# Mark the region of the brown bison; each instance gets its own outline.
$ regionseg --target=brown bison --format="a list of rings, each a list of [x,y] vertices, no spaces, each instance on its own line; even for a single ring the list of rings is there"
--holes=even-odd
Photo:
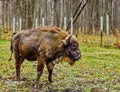
[[[48,74],[48,79],[51,83],[52,81],[52,72],[55,64],[63,60],[61,59],[67,58],[67,62],[71,65],[73,65],[75,61],[79,60],[81,57],[81,53],[79,48],[79,44],[76,38],[75,37],[70,35],[66,32],[61,30],[60,28],[56,27],[47,26],[45,27],[40,27],[36,29],[24,30],[23,30],[20,32],[14,33],[11,39],[11,55],[10,60],[12,56],[13,51],[14,52],[14,56],[16,63],[15,62],[16,74],[16,79],[19,80],[20,80],[20,67],[22,63],[24,60],[25,59],[32,61],[38,61],[37,64],[37,74],[36,83],[38,86],[40,77],[41,76],[43,72],[44,66],[46,64],[48,70],[49,76]]]

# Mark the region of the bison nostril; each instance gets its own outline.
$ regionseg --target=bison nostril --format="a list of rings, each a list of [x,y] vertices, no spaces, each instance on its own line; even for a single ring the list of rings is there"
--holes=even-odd
[[[78,57],[81,58],[81,55]]]
[[[79,56],[75,57],[75,60],[79,60],[81,57],[81,55],[77,55]]]
[[[79,60],[81,56],[79,54],[78,58]]]

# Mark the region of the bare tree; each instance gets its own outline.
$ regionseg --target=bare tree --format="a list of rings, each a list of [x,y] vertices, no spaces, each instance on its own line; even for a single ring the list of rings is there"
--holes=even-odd
[[[63,25],[63,8],[64,10],[63,0],[60,0],[60,26],[62,29]]]
[[[52,0],[51,3],[52,3],[51,8],[51,24],[53,27],[54,21],[54,6],[55,0]]]

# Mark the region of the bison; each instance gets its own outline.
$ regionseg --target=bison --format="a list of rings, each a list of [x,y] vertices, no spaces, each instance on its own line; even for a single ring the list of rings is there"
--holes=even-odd
[[[11,54],[10,59],[11,61],[12,53],[14,53],[15,62],[16,74],[16,79],[19,80],[20,80],[20,69],[21,65],[25,59],[32,61],[37,61],[37,72],[36,85],[39,85],[39,81],[40,77],[41,76],[43,72],[44,66],[46,64],[48,72],[48,78],[49,82],[52,82],[52,72],[55,65],[57,63],[61,61],[66,58],[67,58],[67,62],[71,65],[72,65],[78,60],[81,58],[81,52],[80,52],[78,40],[73,36],[68,34],[67,32],[61,30],[60,28],[51,26],[47,26],[43,27],[40,27],[36,29],[25,30],[19,31],[21,32],[14,33],[11,39],[11,48],[10,46]]]

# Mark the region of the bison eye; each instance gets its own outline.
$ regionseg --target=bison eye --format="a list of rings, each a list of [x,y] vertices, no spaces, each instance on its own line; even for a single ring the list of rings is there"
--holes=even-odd
[[[74,44],[71,44],[70,48],[72,49],[70,50],[74,50],[78,47]]]

